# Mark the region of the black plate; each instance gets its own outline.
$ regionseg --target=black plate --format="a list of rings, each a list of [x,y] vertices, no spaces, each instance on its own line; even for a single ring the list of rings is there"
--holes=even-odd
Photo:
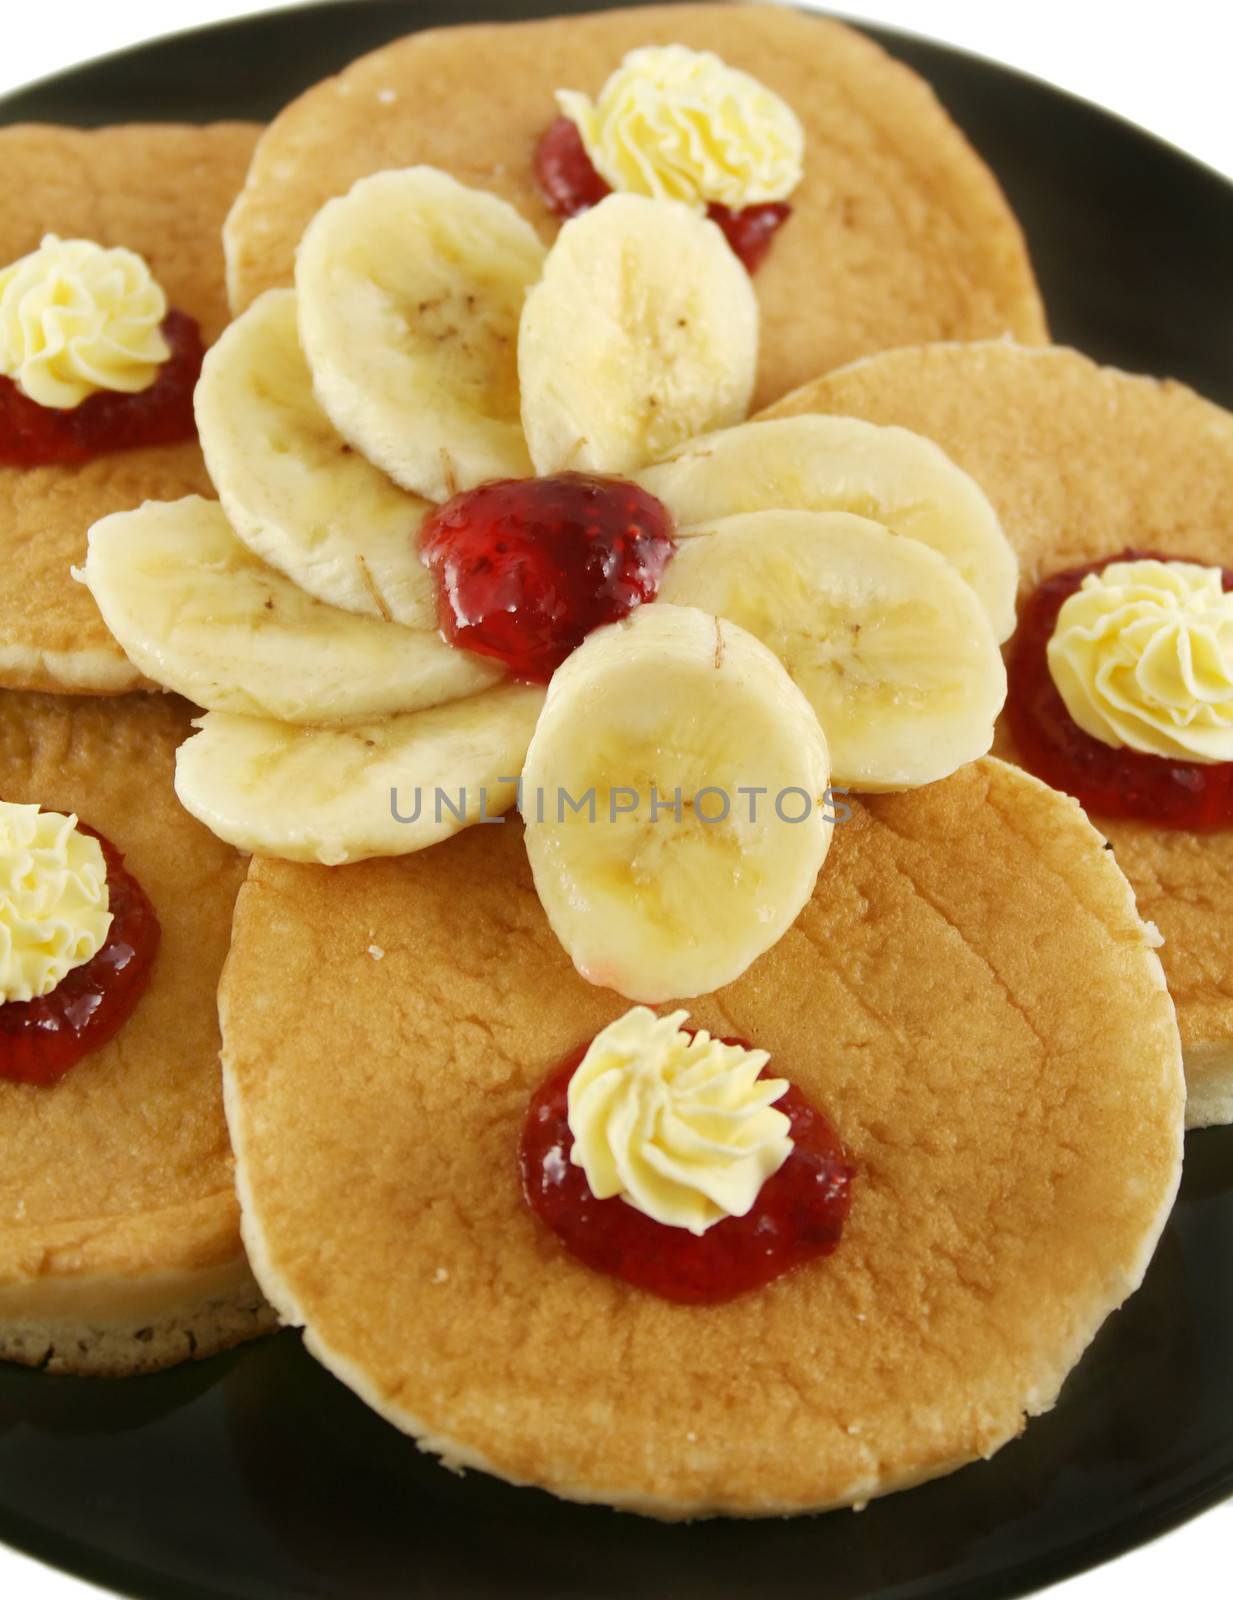
[[[306,1356],[293,1333],[166,1374],[119,1384],[0,1369],[0,1537],[51,1562],[133,1594],[183,1600],[405,1597],[673,1595],[674,1600],[825,1594],[828,1600],[964,1600],[1021,1594],[1125,1550],[1233,1491],[1233,1129],[1190,1136],[1182,1197],[1142,1292],[1108,1325],[1066,1387],[1060,1406],[992,1461],[852,1514],[785,1522],[667,1527],[510,1488],[477,1475],[457,1479],[417,1452]],[[1131,369],[1177,375],[1226,405],[1233,402],[1233,190],[1212,173],[1115,118],[1029,79],[942,47],[878,32],[881,42],[924,74],[1000,176],[1027,230],[1057,337]],[[0,118],[85,124],[160,118],[268,117],[299,89],[368,49],[420,25],[574,9],[566,5],[354,0],[243,21],[161,42],[73,71],[0,104]]]

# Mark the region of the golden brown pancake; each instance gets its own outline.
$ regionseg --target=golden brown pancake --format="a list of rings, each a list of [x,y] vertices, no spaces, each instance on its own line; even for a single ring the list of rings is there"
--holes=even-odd
[[[324,202],[373,171],[425,163],[508,200],[549,239],[559,226],[535,188],[531,164],[538,137],[557,114],[553,91],[564,86],[595,94],[626,52],[641,45],[675,43],[717,51],[729,64],[749,71],[788,101],[806,129],[806,177],[791,199],[794,212],[756,276],[762,323],[759,406],[832,366],[870,351],[937,338],[984,338],[1009,332],[1028,343],[1047,338],[1044,316],[1019,228],[995,181],[922,81],[866,38],[833,21],[763,6],[692,5],[645,8],[525,23],[459,27],[420,33],[377,51],[299,97],[268,128],[226,229],[229,287],[237,313],[264,289],[291,281],[294,250],[308,221]]]
[[[1180,1168],[1184,1092],[1173,1007],[1126,881],[1077,805],[1006,764],[986,759],[925,790],[870,800],[838,831],[814,897],[793,929],[734,985],[689,1007],[699,1025],[755,1042],[837,1125],[857,1165],[852,1214],[838,1251],[726,1304],[688,1307],[668,1302],[583,1267],[531,1213],[520,1192],[517,1149],[529,1097],[550,1070],[627,1006],[617,995],[586,985],[554,939],[534,891],[518,824],[479,828],[416,856],[329,869],[255,858],[240,898],[220,996],[227,1103],[250,1258],[267,1295],[329,1368],[426,1449],[517,1482],[665,1516],[792,1512],[862,1501],[991,1454],[1052,1402],[1100,1323],[1139,1283],[1173,1199]]]
[[[1021,561],[1021,598],[1051,573],[1132,547],[1233,566],[1233,416],[1177,383],[1130,376],[1063,349],[1031,350],[998,343],[903,350],[862,361],[811,384],[771,409],[772,416],[820,410],[903,426],[933,439],[980,483],[994,503]],[[1134,821],[1096,817],[1137,893],[1143,916],[1155,922],[1164,938],[1162,961],[1178,1010],[1190,1091],[1189,1126],[1233,1122],[1233,829],[1196,834]],[[1011,761],[1018,755],[1003,723],[994,749]]]
[[[139,695],[105,700],[0,693],[0,798],[77,814],[112,840],[153,903],[163,933],[149,986],[120,1032],[51,1087],[0,1081],[0,1356],[55,1371],[115,1375],[150,1370],[227,1347],[268,1329],[274,1321],[249,1271],[240,1243],[231,1154],[222,1110],[215,990],[228,944],[232,906],[245,869],[242,858],[182,811],[172,789],[174,750],[188,731],[189,708],[176,698]]]
[[[24,124],[0,130],[0,267],[36,248],[46,232],[134,249],[146,258],[172,305],[199,319],[206,341],[213,341],[227,321],[219,229],[245,171],[258,129],[243,123],[204,127],[145,125],[88,131]],[[28,469],[0,466],[0,687],[92,693],[120,693],[144,682],[102,623],[91,597],[70,575],[70,567],[84,559],[88,526],[99,517],[144,501],[212,492],[196,442],[106,454],[79,466]]]

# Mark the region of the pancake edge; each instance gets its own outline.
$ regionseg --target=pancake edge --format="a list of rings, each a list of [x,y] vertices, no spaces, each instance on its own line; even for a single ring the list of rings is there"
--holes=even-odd
[[[111,1278],[98,1275],[0,1286],[0,1359],[56,1374],[98,1377],[123,1377],[159,1371],[187,1360],[199,1360],[274,1330],[278,1324],[243,1255],[238,1252],[229,1261],[200,1268]]]
[[[360,1368],[317,1333],[272,1260],[249,1179],[246,1136],[227,1043],[225,966],[220,992],[224,1108],[236,1162],[236,1189],[241,1211],[240,1230],[256,1280],[283,1324],[302,1329],[305,1349],[379,1416],[412,1439],[420,1452],[437,1456],[446,1469],[460,1474],[471,1468],[518,1487],[538,1488],[568,1502],[602,1505],[668,1522],[700,1520],[717,1516],[744,1519],[802,1515],[844,1508],[863,1509],[870,1500],[944,1476],[978,1460],[987,1460],[1024,1431],[1028,1419],[1051,1411],[1065,1383],[1104,1324],[1141,1285],[1173,1209],[1180,1186],[1184,1148],[1186,1089],[1180,1035],[1171,1060],[1161,1059],[1161,1071],[1174,1078],[1175,1169],[1152,1223],[1144,1229],[1138,1256],[1072,1339],[1070,1348],[1060,1353],[1052,1376],[1021,1397],[1018,1425],[983,1440],[980,1450],[964,1449],[944,1461],[878,1478],[854,1481],[840,1494],[818,1501],[761,1502],[755,1506],[685,1503],[597,1485],[577,1486],[513,1477],[478,1450],[445,1433],[439,1433],[379,1389]],[[1100,859],[1118,879],[1140,933],[1139,951],[1151,983],[1173,1003],[1149,928],[1140,915],[1132,887],[1079,803],[1021,769],[994,756],[981,761],[1053,796],[1091,836]]]

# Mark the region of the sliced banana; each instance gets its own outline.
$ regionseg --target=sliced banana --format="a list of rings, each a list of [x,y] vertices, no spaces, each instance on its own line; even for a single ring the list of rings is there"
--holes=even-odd
[[[985,605],[999,643],[1014,632],[1018,562],[996,512],[981,488],[932,441],[897,426],[880,426],[858,419],[818,415],[802,415],[750,423],[689,441],[667,459],[640,472],[639,482],[668,506],[683,536],[707,531],[714,518],[762,510],[847,511],[873,520],[931,547],[950,560]]]
[[[535,883],[550,924],[583,977],[649,1004],[711,992],[734,979],[779,939],[808,900],[829,846],[831,828],[823,809],[828,781],[827,743],[811,707],[772,654],[741,628],[700,611],[656,603],[592,634],[556,672],[524,766],[521,806]]]
[[[234,535],[218,503],[193,496],[176,502],[148,502],[138,510],[113,514],[90,528],[86,565],[78,574],[89,588],[106,623],[133,663],[151,679],[208,709],[327,725],[433,706],[474,693],[502,678],[497,665],[447,645],[439,635],[353,614],[323,604],[259,561]]]
[[[406,494],[340,437],[315,399],[310,371],[299,344],[294,290],[271,290],[254,302],[207,353],[194,399],[200,441],[213,484],[234,531],[256,555],[320,600],[343,609],[429,630],[436,630],[434,587],[418,556],[417,535],[427,504]]]
[[[662,600],[728,616],[770,647],[808,698],[827,733],[835,784],[873,791],[912,788],[941,778],[988,751],[1006,691],[1005,669],[987,614],[972,590],[936,550],[847,512],[767,511],[727,517],[708,524],[709,536],[682,541],[659,588]]]
[[[531,466],[519,421],[516,342],[525,291],[538,277],[546,253],[534,230],[510,205],[427,166],[374,174],[322,208],[304,233],[296,261],[299,331],[319,402],[342,436],[405,489],[438,502],[490,478],[528,475]]]
[[[702,431],[739,421],[748,409],[757,362],[758,306],[748,275],[716,225],[681,204],[616,193],[563,227],[523,310],[517,349],[523,424],[535,469],[542,474],[568,469],[628,474]]]
[[[517,779],[545,695],[542,688],[509,684],[452,704],[341,729],[296,727],[272,720],[209,711],[177,753],[175,788],[182,805],[219,837],[243,850],[333,866],[377,856],[397,856],[426,848],[469,826],[497,818],[516,801]]]

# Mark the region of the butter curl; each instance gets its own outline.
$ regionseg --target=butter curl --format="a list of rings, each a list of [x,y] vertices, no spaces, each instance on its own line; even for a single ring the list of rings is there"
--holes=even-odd
[[[26,397],[48,408],[70,410],[96,392],[137,393],[151,386],[171,352],[160,328],[168,310],[166,298],[142,257],[124,248],[106,249],[87,240],[63,240],[49,233],[38,249],[0,271],[0,373],[14,380]]]
[[[50,993],[72,969],[91,959],[103,946],[112,922],[105,860],[98,839],[78,829],[76,816],[40,810],[37,806],[0,802],[0,1001],[27,1001]]]
[[[1221,569],[1188,562],[1149,559],[1114,563],[1084,578],[1081,587],[1062,604],[1047,650],[1048,668],[1070,715],[1079,727],[1108,746],[1193,762],[1218,763],[1233,760],[1233,594],[1223,591]]]
[[[767,1179],[777,1172],[793,1148],[788,1117],[772,1106],[788,1089],[786,1080],[760,1077],[768,1052],[724,1043],[702,1029],[691,1035],[682,1030],[688,1014],[682,1010],[662,1017],[645,1007],[635,1007],[597,1035],[569,1082],[567,1119],[575,1140],[569,1159],[583,1170],[595,1198],[619,1197],[656,1221],[700,1235],[726,1217],[747,1215]]]
[[[785,199],[801,180],[805,136],[797,117],[785,102],[750,75],[726,65],[716,54],[675,45],[634,50],[607,80],[594,104],[586,94],[569,90],[557,91],[559,109],[576,124],[591,162],[612,189],[688,203],[699,209],[713,202],[735,209]]]

